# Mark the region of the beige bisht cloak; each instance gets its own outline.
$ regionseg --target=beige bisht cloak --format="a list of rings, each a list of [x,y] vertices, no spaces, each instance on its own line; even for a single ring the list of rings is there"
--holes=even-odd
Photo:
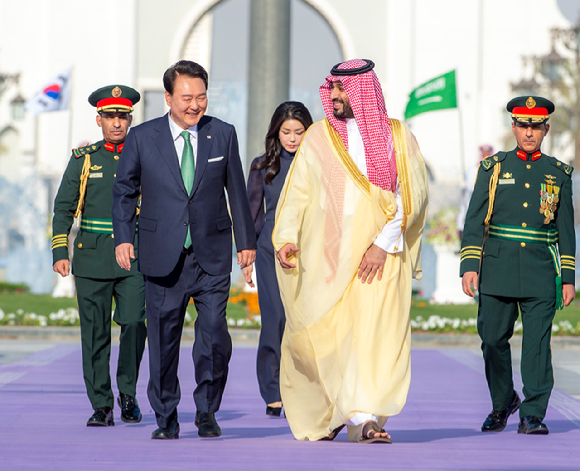
[[[281,396],[292,432],[298,440],[319,440],[361,411],[379,416],[379,424],[383,425],[388,417],[399,413],[406,401],[410,380],[410,326],[411,278],[421,278],[421,239],[427,211],[428,189],[424,162],[415,139],[405,124],[391,119],[404,213],[402,228],[405,234],[403,252],[396,255],[388,253],[382,280],[363,284],[357,277],[357,270],[364,255],[386,223],[394,217],[396,206],[394,194],[371,184],[354,163],[338,134],[325,119],[310,126],[288,175],[280,197],[272,239],[276,252],[287,243],[294,243],[300,250],[291,261],[298,266],[294,269],[283,269],[277,264],[277,275],[287,320],[283,338],[280,377]]]

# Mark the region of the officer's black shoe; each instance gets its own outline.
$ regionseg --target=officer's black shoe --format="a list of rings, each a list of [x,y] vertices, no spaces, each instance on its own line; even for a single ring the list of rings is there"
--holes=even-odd
[[[201,437],[217,437],[221,436],[221,429],[217,423],[214,413],[206,413],[197,411],[195,418],[195,424],[198,428],[198,435]]]
[[[518,430],[518,434],[531,434],[546,435],[550,432],[548,428],[538,417],[532,416],[526,416],[520,419]]]
[[[267,406],[266,411],[266,415],[274,417],[281,417],[282,407],[275,407]]]
[[[110,407],[105,407],[101,408],[97,408],[87,422],[87,426],[114,426],[114,422],[113,411]]]
[[[488,416],[485,420],[481,428],[481,432],[500,432],[504,430],[507,424],[507,421],[510,415],[514,414],[519,408],[521,404],[521,401],[518,395],[514,391],[514,397],[512,402],[507,409],[500,411],[493,410]]]
[[[142,415],[139,407],[135,397],[120,393],[117,402],[122,411],[121,414],[121,420],[126,423],[139,423],[142,419]]]
[[[178,423],[176,419],[172,420],[166,428],[159,428],[154,431],[151,436],[152,439],[178,439],[179,437],[180,428]]]

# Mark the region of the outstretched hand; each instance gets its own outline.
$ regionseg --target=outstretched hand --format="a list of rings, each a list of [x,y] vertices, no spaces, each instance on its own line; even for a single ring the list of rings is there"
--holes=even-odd
[[[276,256],[279,261],[282,268],[296,268],[296,265],[289,262],[288,259],[290,258],[299,251],[299,248],[295,245],[291,243],[287,243],[278,251]]]

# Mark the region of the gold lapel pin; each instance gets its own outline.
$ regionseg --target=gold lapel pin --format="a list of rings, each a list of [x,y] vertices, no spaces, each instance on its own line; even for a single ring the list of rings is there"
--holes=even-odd
[[[211,136],[209,135],[207,135],[207,139],[211,139]]]

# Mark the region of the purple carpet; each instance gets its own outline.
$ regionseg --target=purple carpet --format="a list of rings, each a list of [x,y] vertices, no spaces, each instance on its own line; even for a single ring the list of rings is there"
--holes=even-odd
[[[259,395],[255,372],[256,349],[235,347],[230,367],[230,375],[221,411],[216,415],[224,433],[219,439],[200,439],[193,423],[195,411],[192,395],[194,384],[190,349],[182,349],[180,372],[182,399],[179,410],[181,437],[174,441],[150,440],[150,434],[157,427],[146,396],[148,361],[145,357],[137,394],[144,416],[141,424],[128,425],[121,422],[119,408],[115,409],[116,427],[90,429],[84,425],[92,412],[82,380],[80,346],[62,345],[33,355],[23,360],[0,367],[0,411],[3,423],[0,433],[0,469],[85,470],[99,469],[148,470],[192,469],[199,470],[371,470],[375,469],[452,470],[580,470],[580,402],[555,389],[545,421],[551,430],[548,436],[517,435],[517,417],[512,417],[505,431],[497,434],[483,434],[478,429],[491,407],[480,358],[469,351],[451,350],[415,350],[412,354],[412,382],[407,404],[401,414],[389,420],[386,427],[393,439],[393,445],[358,445],[349,442],[344,430],[334,442],[299,442],[293,439],[285,419],[275,419],[265,416],[265,407]],[[113,358],[119,350],[113,348]]]

